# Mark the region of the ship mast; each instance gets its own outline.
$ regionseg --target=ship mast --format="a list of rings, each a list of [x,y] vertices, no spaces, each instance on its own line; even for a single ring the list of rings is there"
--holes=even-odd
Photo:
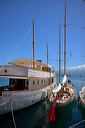
[[[59,84],[60,82],[60,75],[61,63],[61,43],[60,30],[60,24],[59,26]]]
[[[47,49],[47,56],[46,61],[47,59],[47,66],[48,64],[48,42],[46,47]]]
[[[33,61],[35,56],[34,55],[34,20],[33,18],[32,25],[32,59]]]
[[[35,58],[34,53],[34,20],[33,18],[32,25],[32,60],[34,61]],[[34,67],[34,62],[33,64],[33,69]]]
[[[64,15],[64,75],[66,75],[66,0],[65,1],[65,3],[64,8],[65,6]]]

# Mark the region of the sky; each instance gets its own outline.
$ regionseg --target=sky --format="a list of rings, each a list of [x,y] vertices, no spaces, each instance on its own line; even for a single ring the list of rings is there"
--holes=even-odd
[[[58,59],[59,53],[58,55],[59,48],[58,50],[59,40],[59,25],[61,25],[61,64],[63,68],[63,58],[64,30],[64,26],[63,28],[64,22],[64,0],[0,0],[0,65],[5,64],[7,64],[9,61],[14,60],[20,58],[27,58],[31,59],[32,57],[32,21],[34,18],[35,38],[35,58],[36,60],[41,59],[43,63],[46,63],[46,46],[47,42],[48,44],[49,59],[48,60],[49,64],[56,68],[58,68]],[[85,63],[85,1],[83,0],[67,0],[67,16],[66,23],[67,21],[66,33],[67,37],[66,38],[66,43],[67,67],[71,67],[80,65]]]

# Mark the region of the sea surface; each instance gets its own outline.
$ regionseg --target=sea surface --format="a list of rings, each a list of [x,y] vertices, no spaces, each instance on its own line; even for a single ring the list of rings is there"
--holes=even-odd
[[[50,105],[48,101],[49,100],[45,100],[27,108],[16,112],[14,112],[14,117],[16,125],[16,128],[85,128],[85,122],[81,122],[83,123],[80,122],[85,120],[85,110],[82,106],[78,101],[75,101],[68,105],[67,106],[58,108],[56,105],[56,119],[54,123],[50,123],[48,120],[48,116]],[[2,116],[0,116],[0,128],[15,128],[14,125],[13,120],[11,112],[10,114],[6,114]],[[72,82],[78,94],[80,89],[82,85],[85,85],[84,81],[85,77],[85,76],[81,77],[76,75],[77,76],[72,76],[68,78],[72,81]],[[0,78],[0,86],[1,86],[3,82],[3,85],[7,85],[8,84],[8,80],[6,79]],[[79,125],[76,124],[79,123]],[[75,127],[72,126],[75,125]]]

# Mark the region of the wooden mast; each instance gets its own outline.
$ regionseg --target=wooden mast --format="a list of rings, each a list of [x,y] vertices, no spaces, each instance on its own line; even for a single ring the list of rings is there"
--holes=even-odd
[[[32,21],[32,60],[36,59],[35,58],[34,53],[34,18]],[[33,64],[33,69],[34,67],[34,62]]]
[[[47,64],[48,66],[48,42],[47,44],[47,59],[46,57]]]
[[[59,84],[60,82],[60,75],[61,63],[61,43],[60,30],[60,24],[59,26]]]
[[[66,0],[65,1],[64,9],[65,7],[64,14],[64,75],[66,75]]]
[[[32,25],[32,60],[34,60],[34,20],[33,18]]]

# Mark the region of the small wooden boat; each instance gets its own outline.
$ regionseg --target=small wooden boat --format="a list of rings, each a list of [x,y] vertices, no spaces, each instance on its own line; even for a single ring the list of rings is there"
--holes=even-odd
[[[52,102],[54,101],[56,97],[57,97],[57,98],[56,102],[57,106],[62,106],[66,105],[70,103],[74,100],[75,94],[75,90],[71,82],[71,81],[68,80],[67,82],[66,80],[64,84],[62,83],[57,86],[53,89],[51,94],[49,98],[49,101]]]

